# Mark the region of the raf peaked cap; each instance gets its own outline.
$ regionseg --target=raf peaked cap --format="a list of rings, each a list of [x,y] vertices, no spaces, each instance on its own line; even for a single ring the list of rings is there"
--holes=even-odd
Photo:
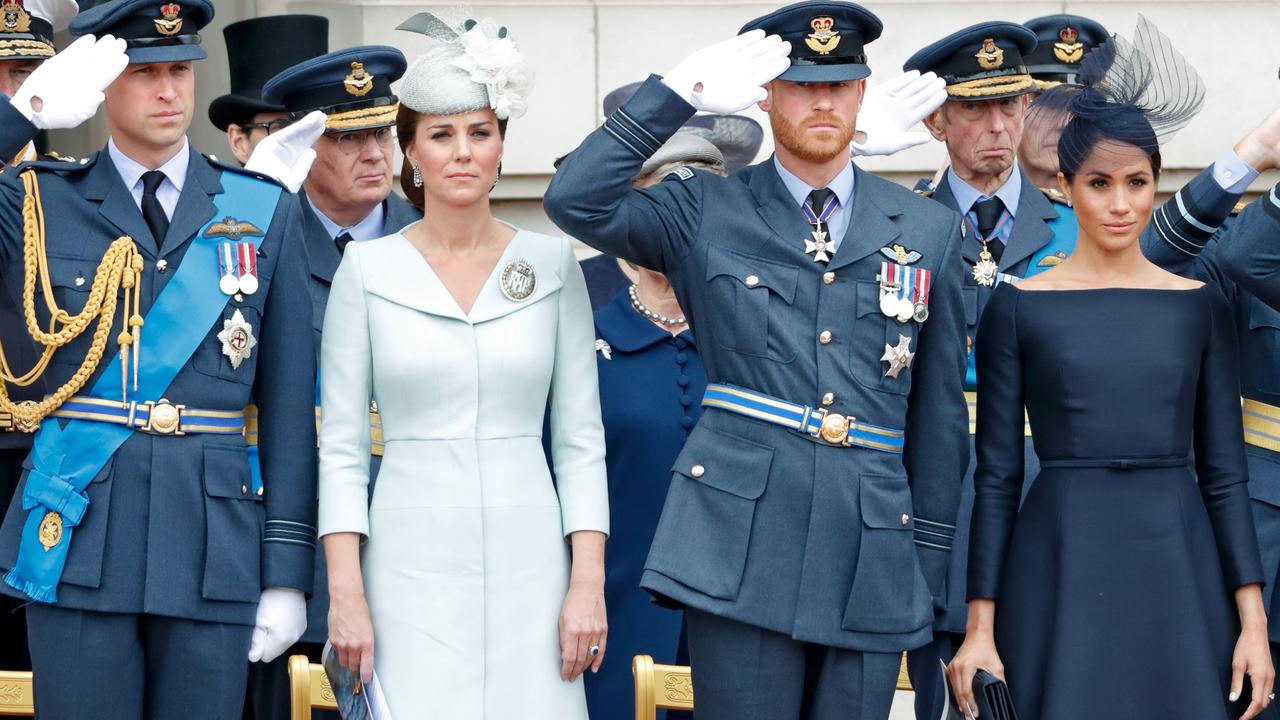
[[[347,132],[394,125],[398,108],[398,99],[391,89],[391,83],[402,77],[407,67],[407,60],[399,50],[386,46],[361,46],[334,52],[299,63],[279,73],[264,85],[262,96],[265,102],[285,107],[292,117],[299,118],[313,110],[321,110],[328,116],[326,127],[329,131]]]
[[[1028,72],[1037,82],[1038,89],[1044,90],[1061,83],[1080,84],[1079,75],[1080,64],[1086,55],[1111,38],[1110,34],[1100,23],[1084,17],[1065,14],[1038,17],[1028,21],[1023,25],[1036,34],[1038,42],[1036,48],[1024,56]]]
[[[285,112],[284,106],[267,103],[262,98],[262,89],[268,80],[285,69],[328,52],[328,19],[322,16],[303,14],[289,14],[248,19],[227,25],[223,30],[229,60],[231,92],[212,101],[208,110],[210,121],[223,132],[232,122],[241,122],[259,112]]]
[[[1015,96],[1035,91],[1036,87],[1025,66],[1024,57],[1036,47],[1036,35],[1022,25],[1009,22],[984,22],[963,29],[925,47],[909,58],[903,66],[904,71],[933,72],[945,81],[947,94],[953,100],[995,99]]]
[[[53,39],[54,33],[65,30],[78,11],[77,3],[73,0],[1,0],[0,5],[0,60],[26,61],[47,59],[56,53]]]
[[[791,45],[790,66],[778,79],[795,82],[841,82],[861,79],[871,75],[864,46],[880,37],[884,25],[877,16],[856,3],[827,1],[794,3],[749,22],[740,29],[739,34],[760,28],[770,35],[778,35]]]
[[[81,13],[70,25],[70,33],[75,36],[92,35],[100,37],[108,33],[127,42],[126,53],[131,64],[178,62],[206,59],[207,55],[201,46],[199,30],[209,23],[214,15],[214,5],[207,0],[113,0]]]

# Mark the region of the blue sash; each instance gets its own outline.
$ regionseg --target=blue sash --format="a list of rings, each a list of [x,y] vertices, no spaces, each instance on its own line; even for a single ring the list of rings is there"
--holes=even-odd
[[[30,513],[23,527],[16,566],[5,575],[4,582],[38,602],[56,603],[56,589],[64,570],[74,526],[79,525],[90,503],[85,488],[135,430],[126,427],[92,421],[70,420],[63,428],[57,419],[46,419],[35,437],[21,506]],[[160,399],[221,314],[229,298],[219,290],[217,247],[221,238],[204,236],[211,225],[229,215],[253,224],[266,235],[282,190],[250,177],[224,171],[221,177],[223,192],[214,198],[215,214],[195,236],[178,269],[145,316],[146,337],[164,339],[145,348],[145,361],[138,369],[138,390],[133,396],[151,400]],[[111,400],[122,396],[118,353],[87,395]],[[263,239],[244,237],[259,244]]]

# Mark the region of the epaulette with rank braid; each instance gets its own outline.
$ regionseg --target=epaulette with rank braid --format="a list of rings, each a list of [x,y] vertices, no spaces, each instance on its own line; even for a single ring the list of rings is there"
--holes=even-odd
[[[223,162],[214,156],[205,154],[203,157],[220,170],[232,172],[259,180],[280,187],[284,187],[280,181],[270,176],[250,170],[240,166]]]
[[[1052,202],[1068,207],[1072,207],[1072,204],[1065,194],[1060,191],[1061,190],[1046,188],[1040,188],[1043,194]]]

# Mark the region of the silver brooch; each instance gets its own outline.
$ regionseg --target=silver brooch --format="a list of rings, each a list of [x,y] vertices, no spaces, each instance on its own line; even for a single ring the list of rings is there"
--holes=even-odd
[[[596,339],[595,344],[595,350],[599,352],[603,356],[605,360],[611,360],[612,351],[611,350],[611,346],[603,339]]]
[[[512,301],[521,302],[532,296],[536,288],[537,281],[533,266],[525,260],[515,260],[505,266],[502,271],[500,278],[501,289],[504,295]]]

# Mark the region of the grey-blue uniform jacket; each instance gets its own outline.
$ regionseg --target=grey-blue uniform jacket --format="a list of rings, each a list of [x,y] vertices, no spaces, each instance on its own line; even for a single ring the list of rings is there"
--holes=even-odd
[[[676,172],[653,188],[632,190],[630,181],[643,164],[695,111],[652,75],[631,98],[562,163],[544,199],[545,210],[562,229],[600,250],[667,274],[699,342],[709,382],[731,384],[813,407],[832,392],[831,411],[906,431],[903,454],[820,444],[795,431],[714,408],[706,409],[673,467],[673,478],[641,584],[662,601],[683,604],[810,642],[862,651],[895,652],[927,643],[936,605],[942,601],[953,527],[967,455],[959,216],[939,205],[858,169],[847,234],[829,264],[816,263],[802,251],[811,228],[770,161],[723,178],[702,172]],[[934,272],[928,321],[900,324],[879,310],[880,249],[898,242],[923,255],[915,265]],[[903,335],[916,353],[913,365],[892,379],[881,357]]]
[[[166,391],[169,401],[198,409],[236,411],[256,402],[263,431],[261,454],[265,494],[252,493],[243,435],[193,434],[163,437],[134,432],[88,487],[89,507],[74,535],[58,593],[59,606],[105,612],[155,614],[213,622],[252,624],[261,590],[273,586],[312,591],[317,495],[314,411],[314,340],[310,330],[294,320],[310,311],[298,204],[294,196],[283,193],[258,254],[259,291],[240,300],[229,298],[224,311]],[[45,212],[47,252],[53,293],[61,307],[74,314],[84,305],[98,264],[107,246],[121,235],[133,236],[145,262],[141,283],[141,310],[144,315],[177,270],[195,235],[215,214],[213,197],[221,191],[223,173],[240,172],[192,152],[183,190],[164,240],[153,239],[137,205],[105,150],[81,164],[36,163]],[[23,188],[17,172],[0,175],[0,269],[10,290],[22,287]],[[238,309],[252,326],[258,344],[238,368],[233,368],[216,335]],[[52,388],[66,381],[85,357],[92,335],[88,332],[55,353],[46,375]],[[13,568],[24,518],[20,488],[0,529],[0,568]],[[26,141],[36,130],[7,103],[0,103],[0,147]],[[147,363],[146,347],[165,341],[143,328],[141,362]],[[113,334],[107,355],[85,388],[91,387],[115,350]],[[42,302],[36,302],[43,322],[48,322]]]
[[[1029,277],[1050,267],[1074,251],[1076,238],[1075,214],[1070,207],[1050,199],[1030,182],[1024,172],[1018,208],[1014,214],[1012,229],[999,263],[999,271],[1020,278]],[[1238,196],[1225,190],[1215,181],[1210,167],[1200,173],[1154,214],[1143,235],[1143,243],[1170,236],[1189,238],[1202,245],[1223,221]],[[966,580],[970,518],[974,498],[973,471],[976,466],[970,439],[971,457],[964,485],[947,585],[948,593],[944,610],[937,619],[937,630],[964,634],[967,617]],[[969,270],[979,260],[980,244],[967,225],[961,252],[965,260],[964,299],[967,351],[977,342],[977,325],[994,288],[978,284]],[[1025,494],[1040,471],[1030,434],[1025,437]],[[948,174],[931,197],[950,208],[958,210],[958,204],[950,187]]]
[[[310,273],[309,283],[317,367],[325,312],[333,276],[341,260],[341,256],[334,241],[311,207],[304,192],[298,195],[302,210],[303,232],[308,266]],[[326,565],[322,546],[317,546],[315,575],[315,590],[307,605],[308,626],[301,640],[313,643],[323,643],[328,639],[327,628],[328,602]],[[422,218],[423,214],[393,191],[384,202],[384,233],[389,234],[397,232]],[[382,456],[371,457],[370,477],[376,478]]]
[[[1280,558],[1280,419],[1275,412],[1252,404],[1261,403],[1272,408],[1280,407],[1280,186],[1248,206],[1210,241],[1186,241],[1186,237],[1144,237],[1143,249],[1147,257],[1169,271],[1209,282],[1218,283],[1235,309],[1240,346],[1241,393],[1245,401],[1245,450],[1249,474],[1249,494],[1255,502],[1254,509],[1268,597],[1269,633],[1272,642],[1280,642],[1280,622],[1275,621],[1280,607],[1280,593],[1276,592]]]

